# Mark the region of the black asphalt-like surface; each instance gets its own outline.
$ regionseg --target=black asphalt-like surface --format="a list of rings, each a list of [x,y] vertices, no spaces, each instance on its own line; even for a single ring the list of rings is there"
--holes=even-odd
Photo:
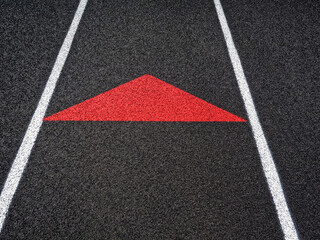
[[[249,123],[226,123],[220,122],[198,123],[114,122],[44,122],[24,174],[13,201],[0,239],[283,239],[282,232],[263,172]],[[50,115],[143,75],[150,74],[179,88],[243,118],[247,118],[215,9],[212,1],[124,1],[102,2],[89,1],[78,29],[69,55],[49,106],[46,116]],[[301,239],[320,239],[319,212],[319,149],[319,76],[319,6],[311,2],[269,3],[255,2],[221,1],[223,5],[266,136],[274,157],[294,220]],[[1,4],[1,24],[3,48],[1,67],[1,131],[1,148],[0,179],[3,184],[47,80],[60,47],[71,23],[78,1],[56,2],[49,1],[17,3],[7,1]]]

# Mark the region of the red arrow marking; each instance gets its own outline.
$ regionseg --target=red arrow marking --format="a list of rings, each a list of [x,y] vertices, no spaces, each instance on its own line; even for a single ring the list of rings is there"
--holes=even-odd
[[[170,121],[196,122],[215,121],[233,121],[244,122],[247,121],[211,104],[150,75],[145,75],[127,83],[96,96],[83,102],[68,108],[51,116],[44,118],[44,121]]]

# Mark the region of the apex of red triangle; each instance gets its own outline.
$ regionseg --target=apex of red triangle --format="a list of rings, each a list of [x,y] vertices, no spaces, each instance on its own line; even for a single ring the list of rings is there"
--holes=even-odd
[[[143,75],[143,76],[98,95],[85,101],[45,118],[44,121],[169,121],[198,122],[221,121],[232,122],[234,121],[241,122],[247,121],[207,102],[184,91],[150,75]]]

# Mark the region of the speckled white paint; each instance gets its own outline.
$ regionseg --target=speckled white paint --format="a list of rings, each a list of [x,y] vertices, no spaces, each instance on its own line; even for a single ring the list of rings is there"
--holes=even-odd
[[[231,34],[220,0],[214,0],[214,2],[220,23],[224,36],[237,81],[245,106],[255,141],[257,146],[264,172],[273,199],[284,236],[286,240],[299,240],[298,235],[287,204],[284,193],[276,167],[263,130],[258,117],[252,97],[243,69],[242,65]]]
[[[33,147],[41,127],[45,113],[55,88],[57,82],[68,55],[76,32],[86,6],[88,0],[81,0],[79,4],[67,34],[61,47],[48,80],[39,102],[30,122],[22,142],[9,172],[0,197],[0,231],[2,230],[10,205],[26,166]]]

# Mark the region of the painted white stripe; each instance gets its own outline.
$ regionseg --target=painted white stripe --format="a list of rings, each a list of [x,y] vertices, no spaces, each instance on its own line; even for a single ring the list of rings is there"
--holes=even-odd
[[[24,171],[26,165],[39,132],[43,121],[44,116],[53,93],[57,82],[67,57],[74,37],[86,6],[88,0],[81,0],[79,4],[67,34],[61,47],[50,75],[36,109],[33,115],[26,132],[20,147],[14,160],[0,196],[0,233],[1,231],[12,200]]]
[[[283,232],[284,236],[286,240],[299,240],[298,235],[288,208],[285,197],[277,170],[270,150],[257,114],[250,90],[244,73],[242,65],[231,34],[220,0],[214,0],[214,2],[220,23],[224,36],[233,67],[238,84],[245,106],[259,153],[264,172],[277,212]]]

